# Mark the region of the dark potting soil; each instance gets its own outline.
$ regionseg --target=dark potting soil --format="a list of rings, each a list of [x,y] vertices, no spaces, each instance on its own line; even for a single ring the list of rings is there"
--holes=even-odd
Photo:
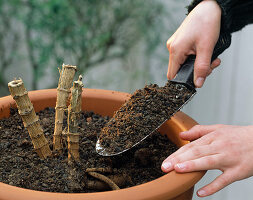
[[[168,81],[165,86],[161,87],[155,84],[153,84],[146,86],[142,89],[137,90],[130,98],[114,115],[102,130],[100,136],[99,135],[100,148],[99,150],[101,155],[111,155],[116,154],[130,148],[143,139],[148,135],[158,128],[162,124],[172,116],[194,93],[194,91],[189,89],[183,85],[173,83]]]
[[[127,152],[118,156],[110,157],[104,157],[97,154],[95,150],[95,144],[97,139],[97,135],[105,124],[109,119],[109,117],[102,117],[92,112],[82,112],[80,123],[80,163],[74,163],[70,166],[67,159],[68,155],[66,145],[62,154],[60,155],[55,155],[42,161],[38,156],[34,150],[27,130],[24,127],[20,117],[16,111],[12,109],[10,118],[0,120],[0,181],[12,185],[25,188],[42,191],[59,192],[69,193],[76,192],[94,192],[107,190],[111,190],[106,184],[90,176],[86,171],[89,168],[97,168],[95,171],[103,168],[105,172],[98,172],[110,178],[121,188],[129,187],[150,181],[164,175],[160,168],[161,163],[166,157],[178,148],[164,136],[157,132],[153,134],[139,145]],[[38,113],[45,135],[49,143],[52,150],[52,138],[54,130],[54,108],[48,108]]]

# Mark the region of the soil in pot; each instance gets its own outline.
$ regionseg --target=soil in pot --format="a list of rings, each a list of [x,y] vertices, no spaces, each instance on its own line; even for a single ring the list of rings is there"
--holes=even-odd
[[[33,152],[33,147],[27,131],[24,127],[21,119],[16,110],[12,109],[11,114],[9,118],[0,120],[0,181],[12,185],[24,188],[43,191],[71,193],[76,192],[95,192],[99,191],[110,190],[109,186],[88,174],[88,170],[99,172],[112,180],[121,188],[129,187],[150,181],[164,175],[160,168],[161,163],[166,157],[177,149],[176,145],[169,141],[167,137],[157,132],[153,134],[139,145],[127,152],[118,156],[110,157],[103,157],[97,154],[95,150],[95,145],[97,137],[105,123],[109,121],[109,117],[103,117],[92,112],[82,112],[80,123],[81,130],[80,143],[80,163],[74,163],[70,166],[67,159],[68,154],[66,149],[61,156],[55,154],[49,159],[41,160],[35,152]],[[52,139],[54,129],[54,117],[55,112],[53,108],[48,108],[38,113],[45,135],[50,143]],[[50,147],[52,148],[51,142]]]

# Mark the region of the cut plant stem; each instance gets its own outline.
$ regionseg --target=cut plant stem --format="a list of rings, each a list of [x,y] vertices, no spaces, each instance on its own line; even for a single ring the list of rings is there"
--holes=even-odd
[[[52,155],[48,142],[44,135],[43,130],[40,124],[39,119],[35,112],[33,105],[30,100],[28,96],[28,93],[26,89],[22,80],[21,79],[19,80],[14,80],[8,83],[9,90],[11,94],[17,105],[18,110],[21,117],[23,121],[24,127],[26,127],[28,131],[35,149],[40,158],[44,159],[45,158]]]
[[[71,84],[72,84],[75,73],[77,69],[76,66],[62,64],[62,70],[59,70],[60,74],[60,76],[57,91],[57,98],[55,110],[55,125],[53,141],[54,150],[59,151],[61,151],[62,147],[62,140],[61,142],[63,124],[64,112],[67,108],[67,103],[69,96]]]
[[[102,191],[110,189],[109,185],[105,182],[98,180],[86,180],[85,187],[89,189],[95,190]],[[114,175],[110,175],[107,177],[120,187],[124,187],[127,183],[132,181],[130,177],[128,175],[122,174],[124,175],[118,174]]]
[[[98,179],[106,183],[114,190],[118,190],[120,189],[112,180],[105,176],[96,172],[88,172],[89,175],[93,176],[93,177]]]
[[[68,161],[71,162],[73,158],[74,160],[79,161],[79,137],[80,133],[79,132],[79,128],[80,114],[82,105],[82,101],[81,97],[83,84],[82,81],[82,76],[80,75],[78,80],[73,82],[73,86],[71,92],[71,99],[70,104],[68,108],[68,135],[67,133],[68,139]]]

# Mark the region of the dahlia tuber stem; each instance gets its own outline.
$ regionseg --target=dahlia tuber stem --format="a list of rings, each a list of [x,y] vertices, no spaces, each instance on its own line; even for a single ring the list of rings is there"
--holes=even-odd
[[[104,182],[99,180],[87,180],[85,184],[85,187],[88,189],[96,190],[100,191],[104,191],[110,189],[110,188],[107,183]],[[116,174],[118,175],[109,175],[108,178],[110,179],[116,184],[120,187],[122,187],[126,186],[127,183],[131,183],[132,184],[131,178],[127,175],[122,174],[124,175]]]
[[[114,190],[118,190],[120,189],[112,180],[105,176],[96,172],[88,172],[89,175],[93,176],[93,177],[98,179],[106,183]]]
[[[104,168],[88,168],[84,171],[87,172],[93,172],[108,173],[112,173],[113,171],[111,167],[106,167]]]
[[[67,107],[67,102],[69,97],[70,89],[75,73],[77,69],[76,66],[62,64],[62,70],[60,70],[60,76],[57,91],[57,98],[55,110],[55,124],[54,135],[53,140],[54,150],[59,151],[61,151],[62,147],[62,132],[63,124],[64,112]]]
[[[28,96],[28,93],[26,89],[22,80],[18,80],[14,80],[8,83],[9,90],[11,94],[17,105],[18,110],[21,117],[23,121],[24,126],[27,128],[34,147],[36,151],[40,158],[44,159],[45,158],[52,155],[48,142],[44,135],[43,130],[40,124],[39,119],[35,112],[34,108]]]
[[[68,108],[68,135],[67,133],[68,139],[68,161],[72,163],[72,159],[79,161],[79,137],[80,133],[79,132],[79,128],[80,114],[82,105],[82,101],[81,97],[83,84],[82,83],[82,76],[80,75],[78,80],[74,81],[71,93],[71,99],[70,104]]]

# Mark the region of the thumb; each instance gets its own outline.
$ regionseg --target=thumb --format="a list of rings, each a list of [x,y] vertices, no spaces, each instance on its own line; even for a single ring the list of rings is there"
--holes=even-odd
[[[198,48],[196,54],[196,58],[194,66],[194,83],[196,87],[201,88],[203,85],[205,80],[208,75],[208,73],[210,70],[211,58],[212,54],[212,50],[213,49],[204,47],[205,48]]]

